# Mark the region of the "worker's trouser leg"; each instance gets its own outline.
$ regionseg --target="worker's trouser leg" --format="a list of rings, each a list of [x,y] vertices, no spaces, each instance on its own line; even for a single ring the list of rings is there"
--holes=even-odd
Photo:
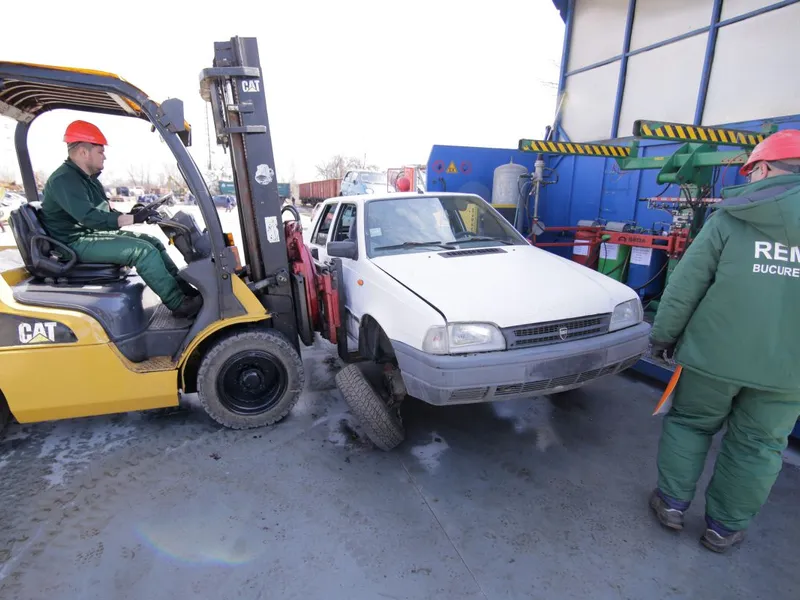
[[[697,482],[702,473],[712,438],[727,421],[727,429],[706,495],[706,514],[729,531],[745,529],[766,500],[782,466],[781,454],[788,442],[788,437],[800,413],[800,395],[760,391],[712,379],[685,369],[676,390],[672,408],[664,419],[658,459],[659,490],[669,498],[688,504],[694,497]]]
[[[115,234],[130,238],[138,239],[146,241],[153,245],[158,251],[168,271],[173,277],[177,277],[179,270],[170,256],[166,248],[159,239],[151,235],[133,232],[125,230],[116,231]]]
[[[172,261],[166,263],[158,246],[164,249],[163,244],[153,244],[140,234],[124,235],[129,232],[94,232],[70,244],[81,262],[93,263],[109,263],[134,267],[147,285],[156,293],[170,310],[178,308],[185,297],[175,277],[170,271],[169,263],[177,275],[177,269]]]

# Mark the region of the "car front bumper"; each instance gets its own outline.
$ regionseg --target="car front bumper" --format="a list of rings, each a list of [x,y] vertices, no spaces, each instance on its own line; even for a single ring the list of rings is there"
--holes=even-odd
[[[581,340],[514,350],[463,355],[436,355],[428,354],[397,341],[392,342],[408,394],[433,405],[465,404],[534,396],[560,392],[576,388],[604,376],[618,373],[634,365],[647,351],[650,325],[645,322],[619,331]]]

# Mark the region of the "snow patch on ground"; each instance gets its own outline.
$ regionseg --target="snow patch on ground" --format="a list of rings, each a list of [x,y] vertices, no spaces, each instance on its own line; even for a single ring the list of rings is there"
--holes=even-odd
[[[450,448],[446,441],[439,435],[435,432],[431,432],[431,440],[429,443],[415,446],[411,449],[411,454],[417,458],[425,469],[431,473],[435,473],[439,467],[442,454]]]
[[[65,476],[77,466],[88,464],[99,452],[104,454],[125,444],[128,440],[138,429],[132,426],[110,423],[102,427],[81,433],[76,432],[75,423],[68,421],[56,422],[52,430],[45,439],[39,454],[38,458],[48,460],[50,467],[50,473],[44,476],[50,486],[60,485],[64,483]]]

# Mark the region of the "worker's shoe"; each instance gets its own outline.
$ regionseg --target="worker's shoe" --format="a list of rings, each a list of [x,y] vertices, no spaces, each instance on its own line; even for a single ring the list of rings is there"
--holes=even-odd
[[[667,528],[678,531],[682,530],[684,525],[684,515],[685,511],[688,507],[688,503],[683,503],[679,504],[675,501],[664,497],[657,488],[652,493],[650,497],[649,505],[657,518],[662,525]]]
[[[192,319],[198,314],[203,304],[202,296],[198,295],[193,297],[185,296],[183,301],[181,303],[172,313],[175,318],[182,319]]]
[[[713,519],[707,516],[706,518],[707,528],[700,541],[703,546],[712,551],[718,553],[723,553],[744,540],[745,534],[744,530],[734,531],[729,530],[718,523]]]

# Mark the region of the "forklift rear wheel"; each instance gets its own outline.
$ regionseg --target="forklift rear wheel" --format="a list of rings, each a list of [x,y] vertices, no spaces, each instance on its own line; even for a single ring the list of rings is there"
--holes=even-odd
[[[397,408],[390,408],[387,403],[378,393],[356,364],[352,364],[347,366],[336,375],[335,379],[337,386],[351,410],[372,442],[379,448],[385,451],[390,451],[404,441],[404,429],[400,419]]]
[[[11,416],[10,409],[1,391],[0,394],[0,432],[2,432],[9,421]]]
[[[274,330],[265,329],[238,332],[227,336],[217,341],[204,356],[199,369],[197,387],[201,404],[210,417],[226,427],[234,429],[247,429],[270,425],[284,418],[296,403],[303,388],[304,378],[303,364],[299,354],[285,336]]]

